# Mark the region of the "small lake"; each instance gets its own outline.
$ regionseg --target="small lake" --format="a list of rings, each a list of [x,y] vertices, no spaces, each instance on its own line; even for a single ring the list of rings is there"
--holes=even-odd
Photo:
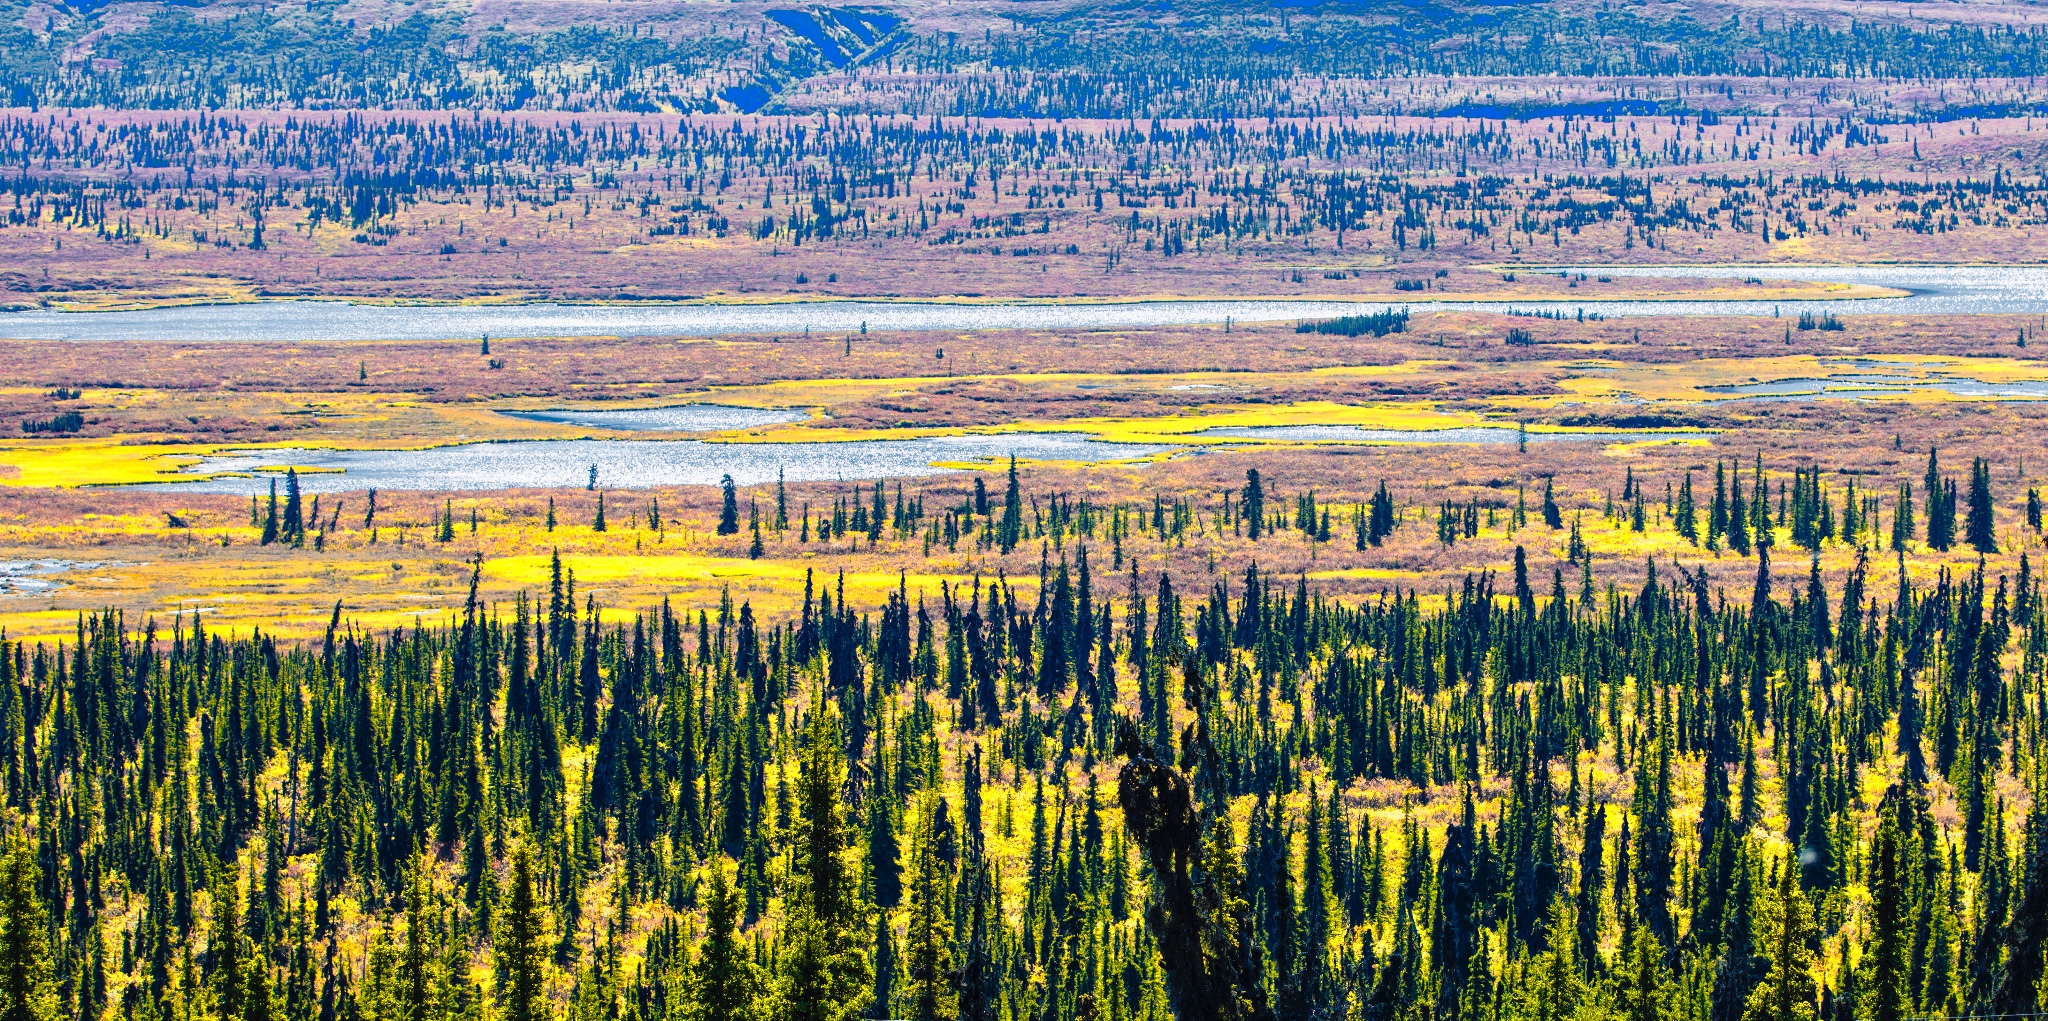
[[[579,488],[589,485],[593,467],[599,489],[627,489],[683,485],[716,485],[728,472],[739,485],[758,485],[777,481],[844,481],[931,476],[956,471],[958,465],[996,465],[1007,459],[1093,463],[1141,458],[1181,450],[1203,453],[1203,446],[1111,442],[1076,433],[1010,433],[890,440],[713,443],[695,440],[549,440],[476,443],[412,450],[274,449],[227,452],[184,469],[193,481],[149,484],[138,488],[172,487],[184,492],[263,496],[288,464],[299,468],[301,489],[310,494],[369,490],[496,490],[526,488]],[[1432,430],[1378,430],[1344,426],[1213,428],[1202,436],[1256,440],[1403,445],[1516,443],[1516,429],[1476,427]],[[1531,443],[1578,441],[1612,443],[1713,439],[1707,432],[1531,432],[1526,435]],[[578,413],[587,416],[632,415],[634,411]],[[606,428],[631,428],[607,418]],[[671,423],[648,427],[669,430]]]
[[[690,440],[582,440],[479,443],[411,450],[267,449],[210,457],[187,469],[188,474],[251,473],[163,485],[195,493],[264,494],[283,471],[265,471],[266,467],[289,465],[313,470],[300,473],[301,490],[310,493],[359,491],[371,488],[398,490],[496,490],[522,488],[579,488],[587,485],[594,466],[600,489],[625,489],[681,485],[716,485],[728,472],[739,485],[758,485],[777,481],[830,481],[929,476],[952,471],[937,464],[998,461],[1009,458],[1093,462],[1138,458],[1173,449],[1165,446],[1105,442],[1076,434],[1013,434],[818,443],[712,443]]]
[[[338,301],[285,300],[102,312],[24,311],[0,313],[0,337],[29,340],[225,342],[272,342],[540,337],[769,335],[795,339],[815,334],[834,341],[861,331],[1094,330],[1237,322],[1299,321],[1368,314],[1393,309],[1527,313],[1551,316],[1768,316],[1800,313],[1950,315],[1999,313],[2048,315],[2048,267],[1946,266],[1799,267],[1795,266],[1709,266],[1685,267],[1575,268],[1569,271],[1616,277],[1794,280],[1885,286],[1913,291],[1908,297],[1817,301],[1648,301],[1420,302],[1271,300],[1066,301],[970,303],[915,301],[803,301],[745,304],[655,304],[372,305]],[[1525,275],[1561,271],[1524,268]]]
[[[1393,430],[1369,429],[1351,426],[1277,426],[1273,427],[1230,427],[1207,430],[1199,435],[1286,441],[1381,444],[1516,444],[1523,434],[1512,428],[1474,427],[1431,430]],[[1711,440],[1714,434],[1701,432],[1565,432],[1531,431],[1525,434],[1528,443],[1577,442],[1627,443],[1653,441]]]
[[[500,412],[506,416],[532,421],[627,431],[715,432],[803,421],[808,415],[800,410],[750,408],[715,404],[689,404],[676,406],[629,409],[557,409]]]

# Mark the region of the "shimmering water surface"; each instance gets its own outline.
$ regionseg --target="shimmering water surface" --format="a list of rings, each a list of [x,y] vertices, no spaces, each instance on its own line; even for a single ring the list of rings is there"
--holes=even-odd
[[[1800,267],[1796,266],[1598,267],[1571,271],[1615,277],[1795,280],[1886,286],[1914,292],[1907,297],[1816,301],[1639,301],[1429,302],[1256,300],[1000,303],[813,301],[742,305],[698,304],[587,305],[563,304],[396,306],[296,300],[172,307],[120,312],[20,311],[0,314],[0,339],[222,341],[419,340],[484,337],[699,336],[738,334],[841,336],[861,330],[1111,329],[1224,322],[1293,321],[1365,314],[1396,308],[1602,316],[1758,316],[1814,314],[2048,314],[2048,267],[1940,266]]]
[[[101,562],[82,562],[57,559],[36,559],[34,560],[0,561],[0,596],[25,595],[37,595],[65,587],[63,576],[79,571],[87,571],[106,566]]]
[[[713,432],[800,421],[807,417],[803,411],[780,409],[761,409],[712,404],[690,404],[668,407],[629,409],[557,409],[505,412],[508,416],[527,420],[630,431]]]
[[[1093,462],[1138,458],[1179,449],[1174,445],[1117,443],[1069,433],[1017,433],[902,440],[778,443],[757,442],[711,443],[694,440],[582,440],[479,443],[414,450],[283,449],[234,452],[208,458],[184,470],[194,481],[161,484],[193,493],[266,494],[288,464],[300,468],[301,489],[310,493],[366,490],[486,490],[588,486],[594,467],[596,484],[603,489],[716,484],[729,472],[740,485],[787,481],[865,480],[942,474],[963,463],[997,463],[1007,458]],[[1343,426],[1217,428],[1204,435],[1248,439],[1380,444],[1514,443],[1515,429],[1374,430]],[[1529,442],[1583,441],[1611,443],[1712,438],[1705,432],[1529,432]],[[587,412],[587,417],[635,412]]]
[[[933,475],[949,470],[936,465],[1008,458],[1091,462],[1142,457],[1170,448],[1105,442],[1078,435],[1043,433],[821,443],[709,443],[691,440],[588,440],[481,443],[413,450],[276,449],[211,457],[186,470],[191,474],[250,473],[170,484],[188,492],[264,494],[282,471],[265,471],[266,467],[288,465],[317,470],[300,474],[301,488],[308,492],[358,491],[370,488],[401,490],[484,490],[586,486],[593,466],[602,489],[715,484],[728,472],[741,486],[773,482],[780,476],[790,481],[860,480]]]

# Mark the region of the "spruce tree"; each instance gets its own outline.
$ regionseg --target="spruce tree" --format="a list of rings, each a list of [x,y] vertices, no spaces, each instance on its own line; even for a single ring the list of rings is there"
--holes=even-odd
[[[1675,530],[1691,544],[1697,546],[1700,540],[1697,525],[1697,517],[1692,490],[1692,476],[1689,470],[1685,475],[1678,494],[1675,515]]]
[[[1001,523],[997,526],[995,536],[997,544],[1003,554],[1009,554],[1022,539],[1022,518],[1023,502],[1016,458],[1014,454],[1010,457]]]
[[[510,894],[493,927],[493,948],[497,972],[498,1017],[506,1021],[550,1021],[554,1014],[545,992],[547,958],[550,942],[545,933],[546,923],[535,890],[531,848],[523,841],[513,850]],[[472,843],[481,841],[481,834],[469,837]]]
[[[1742,493],[1739,467],[1730,474],[1726,537],[1728,547],[1739,555],[1747,556],[1751,551],[1751,511]]]
[[[1916,528],[1911,483],[1901,483],[1895,503],[1890,537],[1890,548],[1895,552],[1903,553],[1915,536]]]
[[[213,927],[208,944],[208,964],[213,976],[215,1005],[222,1019],[240,1018],[246,1005],[245,990],[246,979],[241,931],[239,878],[231,872],[215,886],[213,901]]]
[[[1263,533],[1265,525],[1264,516],[1265,489],[1258,469],[1247,469],[1246,479],[1241,498],[1241,516],[1245,522],[1246,536],[1249,540],[1257,541]]]
[[[1660,733],[1638,761],[1630,808],[1635,821],[1635,863],[1631,873],[1635,882],[1635,914],[1662,944],[1669,946],[1675,935],[1670,910],[1674,838],[1671,815],[1673,806],[1669,744],[1667,737]]]
[[[875,797],[867,800],[868,872],[869,885],[877,905],[883,908],[894,908],[900,903],[902,894],[901,869],[897,834],[892,823],[892,815],[887,797]]]
[[[1816,982],[1813,975],[1814,957],[1809,945],[1815,933],[1810,907],[1798,881],[1799,862],[1789,854],[1779,868],[1773,891],[1767,894],[1758,911],[1759,947],[1768,963],[1767,973],[1749,996],[1744,1021],[1815,1021]]]
[[[1366,544],[1376,548],[1393,532],[1396,521],[1396,513],[1393,500],[1384,480],[1381,480],[1371,501],[1365,535]]]
[[[924,824],[915,851],[910,892],[911,901],[903,956],[910,985],[911,1018],[915,1021],[935,1021],[956,1016],[956,993],[950,981],[953,968],[950,882],[938,851],[934,821],[942,803],[928,798]]]
[[[1617,1021],[1663,1021],[1669,1014],[1668,1006],[1669,996],[1668,984],[1663,977],[1665,971],[1664,950],[1646,928],[1636,928],[1626,951],[1626,965],[1619,977]]]
[[[407,930],[399,961],[398,991],[401,1007],[397,1021],[431,1021],[434,992],[433,958],[428,943],[427,901],[430,895],[425,862],[415,863],[406,899]]]
[[[1872,847],[1870,862],[1871,905],[1864,939],[1866,976],[1860,984],[1862,1016],[1867,1021],[1901,1021],[1912,1009],[1907,987],[1907,957],[1911,949],[1911,934],[1905,916],[1906,863],[1895,817],[1888,804],[1880,807],[1881,822]]]
[[[1940,474],[1937,451],[1931,447],[1923,483],[1927,493],[1926,540],[1929,547],[1938,551],[1946,551],[1953,547],[1955,538],[1953,483]]]
[[[1725,535],[1729,525],[1728,505],[1726,488],[1727,482],[1725,464],[1717,458],[1715,469],[1715,485],[1708,516],[1707,544],[1709,549],[1718,550],[1721,538]]]
[[[787,530],[788,524],[788,512],[787,497],[783,469],[778,469],[776,492],[775,515],[773,521],[773,528],[779,534]]]
[[[1753,545],[1760,549],[1774,545],[1775,538],[1774,534],[1775,526],[1771,512],[1769,484],[1764,475],[1760,449],[1756,454],[1752,478],[1751,539]],[[1781,480],[1780,487],[1781,505],[1783,501],[1783,484]],[[1778,517],[1784,518],[1782,505]]]
[[[1978,458],[1973,462],[1968,500],[1965,541],[1982,555],[1999,552],[1994,530],[1995,523],[1988,461]]]
[[[263,521],[259,543],[264,546],[278,541],[280,537],[279,507],[276,479],[270,481],[269,497],[267,505],[267,513]]]
[[[896,944],[889,911],[877,912],[874,930],[873,970],[874,974],[872,997],[864,1016],[872,1021],[886,1021],[895,1017],[893,1007],[897,999],[895,992],[898,968]]]
[[[730,474],[724,474],[721,479],[722,501],[720,514],[715,533],[722,536],[737,534],[739,528],[735,481]]]
[[[1300,940],[1293,983],[1299,990],[1309,1014],[1316,1017],[1329,1017],[1333,1008],[1329,964],[1334,917],[1331,909],[1334,881],[1326,834],[1342,831],[1341,820],[1326,827],[1322,812],[1323,804],[1312,786],[1308,796],[1309,805],[1303,852],[1300,920],[1296,927]]]
[[[705,902],[705,932],[692,973],[687,1016],[691,1021],[753,1021],[757,1017],[762,984],[758,971],[739,939],[740,896],[727,877],[730,861],[719,857],[708,866],[711,878]]]
[[[0,1021],[56,1021],[57,1000],[52,980],[48,915],[37,889],[41,872],[30,846],[18,836],[9,841],[4,859],[0,859],[0,984]]]
[[[829,708],[814,709],[803,736],[804,758],[795,798],[800,815],[796,832],[797,866],[786,901],[788,933],[782,954],[778,1015],[782,1021],[844,1021],[859,1016],[872,996],[872,963],[866,950],[864,926],[846,881],[846,837],[841,815],[844,772],[840,725]]]
[[[1601,928],[1602,887],[1605,881],[1604,854],[1606,806],[1596,803],[1588,807],[1579,860],[1579,887],[1576,904],[1576,959],[1588,978],[1595,973],[1600,962],[1598,951]]]
[[[295,546],[302,544],[305,529],[303,516],[301,490],[295,468],[288,467],[285,479],[286,490],[280,539]]]
[[[242,1021],[273,1021],[273,999],[270,980],[270,962],[264,954],[257,953],[249,956],[246,966],[247,974],[245,982],[244,1009],[241,1017]]]

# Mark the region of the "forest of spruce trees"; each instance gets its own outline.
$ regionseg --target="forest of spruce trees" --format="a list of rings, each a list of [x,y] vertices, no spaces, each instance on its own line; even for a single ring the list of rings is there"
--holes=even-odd
[[[986,533],[1040,554],[1035,585],[998,576],[857,608],[838,579],[807,579],[800,614],[769,622],[744,603],[606,614],[558,556],[547,592],[497,607],[475,595],[454,618],[376,634],[351,625],[341,605],[318,642],[210,630],[200,612],[138,622],[113,609],[81,619],[71,641],[0,643],[0,782],[9,821],[0,870],[0,1020],[230,1021],[914,1019],[1433,1018],[1443,1021],[1874,1021],[2037,1012],[2048,912],[2048,825],[2026,805],[2048,795],[2048,601],[2025,553],[2014,577],[1928,565],[1888,589],[1872,579],[1888,557],[1903,571],[1925,548],[1906,513],[1908,552],[1879,551],[1878,500],[1838,498],[1803,470],[1790,500],[1714,492],[1710,541],[1737,529],[1757,571],[1750,591],[1711,590],[1704,567],[1667,563],[1533,574],[1520,546],[1510,576],[1480,573],[1443,592],[1395,590],[1357,604],[1324,599],[1301,577],[1147,574],[1136,551],[1170,531],[1117,530],[1118,573],[1089,549],[1110,523],[1023,513],[1018,486],[985,505]],[[1864,547],[1847,576],[1772,574],[1773,544],[1837,547]],[[1995,552],[1988,474],[1976,463],[1959,537]],[[1252,472],[1238,513],[1274,542],[1289,516]],[[1929,530],[1957,525],[1955,488],[1930,457]],[[1376,542],[1402,519],[1383,485],[1364,524]],[[1535,531],[1562,527],[1548,492]]]

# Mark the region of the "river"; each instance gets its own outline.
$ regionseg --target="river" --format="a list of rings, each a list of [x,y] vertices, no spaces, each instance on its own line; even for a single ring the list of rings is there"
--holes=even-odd
[[[633,304],[378,305],[338,301],[289,300],[168,306],[134,311],[78,312],[35,310],[0,313],[0,338],[73,341],[270,342],[546,337],[856,334],[862,331],[1065,330],[1126,329],[1225,322],[1299,321],[1368,314],[1393,308],[1577,316],[1766,316],[1810,313],[1927,315],[2048,314],[2048,267],[1958,266],[1715,266],[1586,268],[1571,271],[1619,277],[1795,280],[1883,286],[1911,291],[1905,297],[1781,302],[1767,300],[1440,302],[1265,300],[1052,301],[1042,302],[801,301],[745,304]],[[1522,269],[1518,273],[1558,272],[1554,269]]]

